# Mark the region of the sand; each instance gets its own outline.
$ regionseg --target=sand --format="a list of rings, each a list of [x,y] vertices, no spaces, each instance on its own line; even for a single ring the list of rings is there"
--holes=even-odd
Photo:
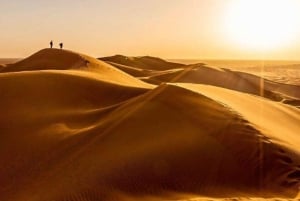
[[[44,49],[23,60],[13,64],[3,66],[0,70],[0,108],[2,112],[0,121],[0,200],[11,201],[53,201],[142,200],[279,200],[297,199],[300,185],[300,134],[299,86],[280,83],[249,74],[216,67],[209,67],[202,64],[192,65],[184,65],[167,62],[157,58],[147,57],[132,58],[119,55],[99,60],[73,51],[53,49]]]
[[[121,55],[114,55],[116,56],[98,58],[100,60],[108,62],[113,62],[115,63],[138,68],[146,70],[164,70],[177,68],[184,67],[185,65],[180,63],[170,62],[168,62],[162,59],[155,57],[148,56],[134,57],[129,57]]]

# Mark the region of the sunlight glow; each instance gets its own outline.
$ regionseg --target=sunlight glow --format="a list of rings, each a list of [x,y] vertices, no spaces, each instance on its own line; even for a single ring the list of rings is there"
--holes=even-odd
[[[230,39],[244,48],[253,49],[259,51],[264,51],[285,46],[293,42],[297,37],[297,33],[299,35],[300,27],[299,1],[295,0],[232,0],[229,5],[224,23],[226,32],[229,38]]]

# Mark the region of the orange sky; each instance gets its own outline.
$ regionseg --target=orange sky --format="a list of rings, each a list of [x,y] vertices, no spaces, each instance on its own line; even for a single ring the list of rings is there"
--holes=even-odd
[[[141,55],[151,55],[165,58],[208,59],[274,59],[299,60],[300,50],[300,40],[292,39],[289,44],[285,44],[281,47],[260,51],[245,47],[233,41],[227,33],[226,26],[228,15],[228,10],[237,0],[155,0],[148,1],[138,0],[57,0],[47,1],[29,0],[25,1],[9,0],[1,3],[0,11],[1,15],[0,22],[1,31],[0,46],[0,57],[25,57],[40,49],[47,47],[51,39],[57,44],[62,41],[67,49],[71,49],[97,57],[118,54],[134,56]],[[255,6],[253,13],[255,15]],[[268,13],[268,10],[262,11]]]

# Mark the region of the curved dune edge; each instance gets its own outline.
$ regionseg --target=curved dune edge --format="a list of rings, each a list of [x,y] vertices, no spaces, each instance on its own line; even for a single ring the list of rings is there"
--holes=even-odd
[[[264,97],[275,101],[279,101],[293,106],[300,107],[300,86],[296,85],[282,83],[265,79],[263,79],[257,75],[221,68],[210,66],[206,66],[205,64],[179,65],[154,58],[148,57],[147,61],[155,64],[159,68],[146,69],[144,68],[140,58],[133,58],[120,55],[117,55],[112,57],[102,58],[104,60],[108,62],[117,68],[128,73],[148,83],[158,85],[165,82],[171,82],[175,83],[178,82],[189,83],[206,84],[252,94]],[[162,67],[166,67],[166,63],[168,67],[164,69]]]
[[[143,69],[135,67],[123,65],[123,64],[114,63],[114,62],[107,61],[105,62],[117,68],[122,71],[127,73],[135,77],[146,77],[152,74],[154,73],[152,72],[158,72],[154,70]]]
[[[244,94],[235,91],[212,86],[196,84],[185,84],[182,83],[178,84],[173,84],[196,92],[207,96],[225,105],[238,112],[242,116],[254,124],[258,126],[259,129],[264,130],[267,135],[271,136],[267,136],[279,142],[288,146],[294,147],[296,150],[300,150],[300,139],[298,133],[300,133],[300,124],[298,123],[300,120],[300,110],[283,104],[270,101],[266,99],[256,97],[252,95]]]
[[[121,55],[116,55],[114,56],[98,58],[100,60],[107,62],[111,62],[140,69],[145,70],[159,70],[157,71],[169,69],[180,68],[185,66],[184,64],[176,63],[167,61],[160,58],[148,56],[133,57],[129,57]]]
[[[196,65],[191,65],[187,66],[183,69],[176,69],[156,75],[150,75],[149,77],[141,79],[144,81],[155,84],[166,82],[179,83],[177,82],[186,83],[203,84],[215,86],[260,96],[276,101],[281,101],[287,103],[291,103],[291,105],[300,106],[300,86],[278,83],[264,79],[254,75],[242,72],[232,71],[227,69],[223,69],[214,67],[209,67],[202,64],[198,64]]]
[[[91,73],[87,76],[92,76],[92,72],[95,75],[92,77],[98,77],[110,81],[122,84],[133,86],[138,86],[146,88],[152,88],[152,85],[145,83],[114,67],[106,63],[86,55],[68,50],[52,49],[47,49],[41,50],[34,54],[20,61],[13,64],[8,65],[0,70],[0,73],[18,72],[27,71],[55,70],[65,70],[75,72],[74,70],[81,71],[82,73],[87,72]]]
[[[108,107],[122,102],[128,99],[146,92],[148,89],[141,86],[133,87],[131,82],[121,85],[119,82],[104,76],[96,76],[92,73],[77,71],[69,71],[45,70],[43,71],[32,71],[8,73],[0,74],[1,105],[1,108],[5,115],[0,116],[2,126],[11,126],[9,122],[21,123],[27,121],[30,115],[42,115],[42,113],[53,113],[66,111],[71,112],[78,112],[80,109],[91,110]],[[14,115],[25,115],[21,117],[16,118],[22,121],[15,121]]]

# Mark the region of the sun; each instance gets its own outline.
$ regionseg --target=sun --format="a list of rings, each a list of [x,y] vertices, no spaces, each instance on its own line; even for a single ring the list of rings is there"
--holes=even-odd
[[[282,47],[291,43],[296,39],[300,31],[300,10],[299,12],[300,4],[298,0],[231,0],[228,7],[224,20],[225,29],[229,39],[233,41],[243,48],[254,49],[259,51],[263,50],[264,51]]]

